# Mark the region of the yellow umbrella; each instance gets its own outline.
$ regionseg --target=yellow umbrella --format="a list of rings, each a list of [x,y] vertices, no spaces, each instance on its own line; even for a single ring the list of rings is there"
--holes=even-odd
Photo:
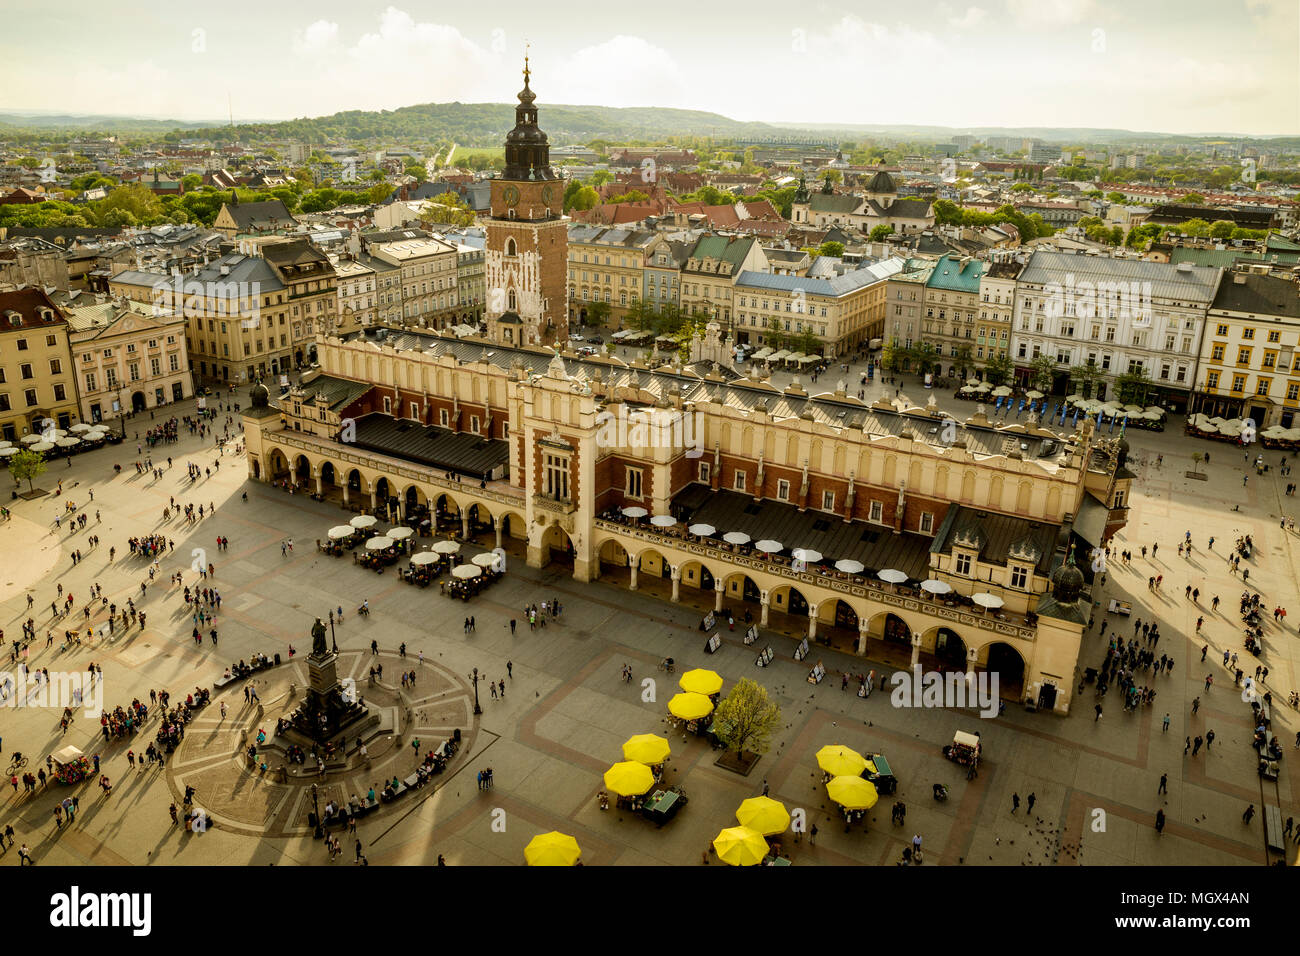
[[[669,700],[668,709],[673,716],[685,720],[695,720],[706,716],[714,710],[713,704],[708,697],[697,693],[679,693]]]
[[[623,755],[626,760],[649,765],[656,765],[664,762],[670,754],[669,742],[665,738],[652,734],[640,734],[630,738],[623,744]]]
[[[774,836],[784,832],[790,824],[790,816],[782,803],[769,797],[761,796],[744,800],[736,813],[736,818],[742,826],[755,830],[765,836]]]
[[[555,831],[535,836],[525,848],[524,853],[528,866],[574,866],[581,854],[580,848],[575,838]]]
[[[718,858],[729,865],[738,866],[756,865],[770,853],[767,842],[761,834],[746,826],[738,826],[722,830],[714,840],[714,845]]]
[[[818,765],[825,772],[835,776],[857,776],[866,768],[867,762],[864,757],[855,751],[843,745],[828,745],[821,748],[816,755]]]
[[[647,766],[641,763],[626,761],[614,764],[604,775],[604,782],[607,789],[620,796],[638,796],[647,792],[655,783],[653,774]]]
[[[878,802],[878,792],[873,784],[859,776],[837,776],[827,783],[827,791],[832,800],[846,809],[853,810],[868,810]]]
[[[720,692],[723,685],[723,677],[711,670],[698,668],[683,673],[679,680],[679,685],[683,691],[709,696]]]

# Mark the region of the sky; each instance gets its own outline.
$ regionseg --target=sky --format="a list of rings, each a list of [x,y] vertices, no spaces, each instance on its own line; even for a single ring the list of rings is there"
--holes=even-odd
[[[312,4],[132,0],[113,8],[83,0],[6,0],[8,29],[0,40],[6,78],[0,86],[0,112],[49,111],[205,120],[283,119],[438,102],[513,102],[528,41],[538,103],[676,107],[713,111],[742,121],[981,126],[1103,127],[1182,133],[1300,134],[1300,3],[1295,0],[861,0],[850,2],[759,0],[727,4],[658,0],[604,5],[582,0],[496,0],[490,4],[316,0]]]

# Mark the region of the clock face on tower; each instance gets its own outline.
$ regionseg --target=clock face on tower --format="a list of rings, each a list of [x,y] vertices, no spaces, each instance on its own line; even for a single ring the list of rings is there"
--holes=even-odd
[[[550,206],[553,199],[553,191],[552,186],[548,185],[543,188],[541,195],[542,200],[545,205]]]
[[[520,196],[518,188],[514,186],[509,186],[504,189],[502,195],[503,199],[507,206],[514,207],[519,202]]]

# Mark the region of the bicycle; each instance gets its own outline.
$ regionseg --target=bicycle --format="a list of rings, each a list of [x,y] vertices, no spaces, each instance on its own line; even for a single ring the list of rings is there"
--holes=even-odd
[[[669,673],[675,673],[675,664],[673,658],[666,658],[659,663],[658,668],[660,670]]]
[[[15,752],[12,756],[9,767],[11,773],[27,766],[29,761],[27,757],[19,753]]]

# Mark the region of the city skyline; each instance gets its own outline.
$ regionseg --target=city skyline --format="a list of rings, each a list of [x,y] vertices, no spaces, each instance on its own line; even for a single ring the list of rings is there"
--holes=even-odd
[[[1135,12],[1105,0],[981,0],[955,3],[921,0],[903,21],[879,3],[857,7],[820,2],[798,16],[765,0],[745,8],[748,15],[660,4],[655,19],[631,29],[596,18],[547,28],[516,3],[456,13],[454,26],[445,11],[415,3],[359,8],[327,0],[308,17],[235,3],[221,25],[203,7],[178,14],[173,5],[125,23],[106,22],[92,34],[77,29],[90,8],[77,2],[55,10],[22,3],[16,18],[38,32],[60,34],[65,56],[78,65],[58,76],[39,69],[40,44],[14,44],[5,50],[11,69],[0,111],[156,117],[181,121],[276,120],[440,102],[508,103],[513,91],[502,80],[516,73],[529,40],[540,103],[701,109],[748,123],[901,126],[1102,128],[1177,134],[1292,135],[1300,131],[1300,86],[1294,54],[1300,11],[1281,0],[1244,0],[1231,4],[1154,2]],[[112,91],[104,100],[87,101],[85,90]],[[256,17],[258,32],[247,35],[245,14]]]

